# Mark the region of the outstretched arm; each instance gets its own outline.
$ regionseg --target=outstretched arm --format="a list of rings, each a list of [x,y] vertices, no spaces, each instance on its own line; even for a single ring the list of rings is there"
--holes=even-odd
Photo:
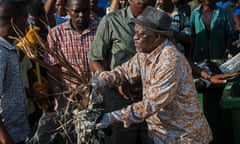
[[[223,84],[227,82],[227,80],[225,79],[230,78],[237,75],[237,73],[232,73],[222,74],[218,74],[210,75],[208,72],[201,68],[197,65],[192,62],[194,61],[189,60],[189,62],[191,66],[193,74],[196,74],[198,76],[202,77],[202,78],[210,81],[211,83],[216,84]]]

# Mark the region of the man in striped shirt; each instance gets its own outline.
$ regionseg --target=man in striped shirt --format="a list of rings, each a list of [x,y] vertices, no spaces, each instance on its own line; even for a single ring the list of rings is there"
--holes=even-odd
[[[90,73],[87,54],[93,40],[98,24],[98,22],[90,19],[89,15],[90,15],[90,0],[69,0],[68,5],[70,20],[55,27],[51,29],[49,33],[47,38],[49,47],[53,49],[59,50],[63,52],[64,56],[69,63],[72,67],[77,73],[83,72],[90,75]],[[61,80],[61,85],[57,82],[53,87],[53,92],[59,92],[65,90],[75,89],[76,85],[71,77],[67,80],[58,79]],[[58,61],[49,54],[47,56],[47,61],[54,66],[58,66]],[[62,70],[66,72],[66,70],[62,68]]]

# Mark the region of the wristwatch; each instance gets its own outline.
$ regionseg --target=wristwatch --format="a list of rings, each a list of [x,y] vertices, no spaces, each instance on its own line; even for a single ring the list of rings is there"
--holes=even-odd
[[[208,75],[206,79],[211,82],[211,80],[210,80],[212,76],[212,74],[208,74]]]

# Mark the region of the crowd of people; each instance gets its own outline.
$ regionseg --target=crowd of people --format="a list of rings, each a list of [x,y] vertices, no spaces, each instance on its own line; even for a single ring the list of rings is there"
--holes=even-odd
[[[239,41],[240,21],[240,2],[236,0],[96,0],[33,0],[29,1],[21,0],[5,0],[0,3],[0,84],[0,144],[23,144],[36,127],[43,113],[49,111],[58,111],[66,107],[68,98],[65,94],[64,98],[60,93],[78,88],[77,84],[72,77],[65,78],[60,75],[54,77],[44,66],[40,66],[34,59],[28,58],[16,42],[15,37],[19,37],[19,31],[26,34],[29,27],[37,29],[37,33],[46,44],[48,48],[60,52],[73,71],[79,74],[84,74],[87,81],[91,81],[92,73],[98,73],[97,81],[94,90],[99,89],[103,97],[102,105],[106,111],[96,125],[96,129],[104,129],[110,127],[112,134],[105,134],[105,143],[128,144],[197,143],[202,144],[213,143],[231,143],[231,133],[226,134],[227,128],[224,121],[226,117],[230,117],[229,112],[221,108],[220,102],[224,87],[227,82],[227,78],[233,77],[237,73],[223,73],[218,70],[212,71],[199,66],[202,62],[218,65],[240,52],[239,47],[234,41]],[[52,53],[44,52],[43,61],[64,73],[69,72]],[[203,95],[203,108],[197,97],[198,90],[194,82],[195,76],[213,83],[208,87],[204,87],[201,91]],[[44,94],[47,98],[44,103],[35,97]],[[46,135],[43,140],[39,140],[38,143],[48,143]],[[42,46],[38,45],[38,50],[41,51]]]

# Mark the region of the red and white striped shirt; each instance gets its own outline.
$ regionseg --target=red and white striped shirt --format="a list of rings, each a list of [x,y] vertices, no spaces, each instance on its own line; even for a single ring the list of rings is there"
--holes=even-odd
[[[78,32],[74,30],[73,29],[70,24],[70,21],[68,21],[55,27],[50,30],[47,39],[49,48],[56,49],[61,49],[66,59],[78,74],[82,71],[83,71],[90,74],[90,70],[87,55],[92,42],[96,32],[98,24],[98,22],[96,21],[91,20],[87,29],[86,29],[81,33]],[[58,64],[58,61],[53,57],[49,54],[47,54],[47,61],[51,64],[53,65]],[[70,86],[74,88],[75,86],[71,81],[65,80],[66,86],[70,88]]]

